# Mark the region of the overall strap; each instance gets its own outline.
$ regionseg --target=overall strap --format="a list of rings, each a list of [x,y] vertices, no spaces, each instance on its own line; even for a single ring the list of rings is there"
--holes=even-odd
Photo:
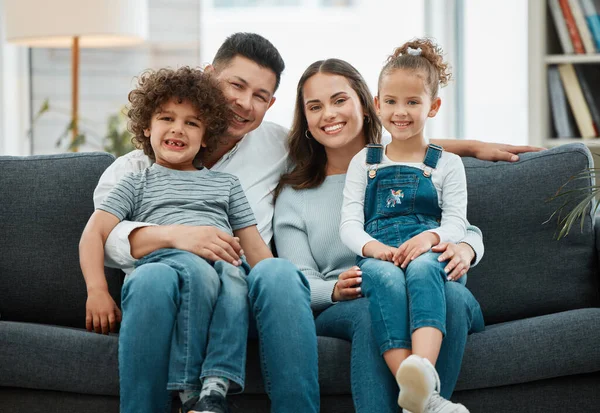
[[[422,174],[426,177],[432,176],[431,175],[432,170],[436,168],[443,151],[443,149],[441,146],[433,144],[429,144],[426,153],[423,163],[426,166]]]

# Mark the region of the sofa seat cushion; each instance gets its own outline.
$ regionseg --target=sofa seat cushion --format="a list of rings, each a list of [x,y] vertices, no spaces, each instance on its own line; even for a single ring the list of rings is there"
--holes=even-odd
[[[118,369],[118,337],[114,335],[107,336],[72,328],[30,323],[0,321],[0,386],[50,390],[89,394],[118,396],[119,392]]]
[[[470,335],[468,341],[456,390],[469,390],[523,383],[552,378],[600,371],[600,308],[587,308],[503,323],[486,327],[486,331]]]

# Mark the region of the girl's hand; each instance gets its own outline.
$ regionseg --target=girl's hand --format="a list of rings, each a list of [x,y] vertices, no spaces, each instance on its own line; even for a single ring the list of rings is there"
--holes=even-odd
[[[448,275],[447,279],[450,281],[455,281],[461,278],[470,269],[471,263],[475,255],[474,251],[470,245],[463,243],[456,244],[450,243],[441,243],[432,248],[432,251],[437,252],[443,252],[438,258],[439,262],[450,260],[444,270]]]
[[[362,281],[362,272],[358,266],[355,266],[350,269],[340,274],[334,288],[332,295],[332,302],[342,301],[351,300],[361,297],[361,290],[360,285]]]
[[[396,248],[386,245],[378,241],[371,241],[364,245],[363,250],[363,256],[370,257],[385,261],[392,261]]]
[[[439,243],[439,236],[435,233],[426,231],[413,237],[401,245],[394,254],[393,259],[393,263],[403,269],[405,269],[410,262],[422,254],[430,250],[435,245]]]
[[[89,332],[94,331],[97,333],[107,334],[110,332],[116,332],[117,324],[121,322],[121,312],[115,302],[107,291],[93,291],[88,293],[88,298],[86,304],[86,328]]]

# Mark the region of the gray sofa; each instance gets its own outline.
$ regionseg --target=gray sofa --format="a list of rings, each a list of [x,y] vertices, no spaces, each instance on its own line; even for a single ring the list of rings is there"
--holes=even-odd
[[[470,272],[468,286],[481,303],[488,329],[469,337],[460,378],[453,399],[464,403],[473,412],[597,412],[600,405],[600,285],[597,243],[599,238],[590,218],[585,219],[583,231],[575,230],[564,240],[554,240],[556,222],[544,223],[558,204],[545,202],[567,178],[589,166],[592,156],[582,144],[572,144],[539,153],[525,154],[517,164],[486,162],[465,158],[469,191],[469,220],[482,228],[487,252],[481,264]],[[49,156],[0,157],[0,412],[118,412],[117,335],[103,336],[83,331],[86,290],[78,264],[78,238],[93,208],[92,192],[101,173],[113,160],[112,156],[98,152]],[[343,340],[319,337],[320,380],[323,412],[353,412],[349,382],[349,344]],[[268,412],[268,402],[261,383],[256,342],[249,342],[248,383],[245,393],[231,398],[234,412]],[[119,302],[122,273],[107,269],[111,294]]]

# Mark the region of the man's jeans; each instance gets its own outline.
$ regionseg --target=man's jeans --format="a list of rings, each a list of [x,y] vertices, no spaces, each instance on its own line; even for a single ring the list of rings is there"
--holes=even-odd
[[[119,363],[121,402],[121,412],[169,412],[171,396],[169,390],[200,389],[202,377],[219,376],[230,379],[234,389],[240,390],[244,385],[248,320],[248,308],[246,275],[249,268],[245,262],[241,268],[222,261],[217,261],[212,265],[203,259],[189,252],[171,249],[162,249],[148,255],[136,263],[136,270],[126,278],[122,291],[122,304],[123,316],[119,339]]]

